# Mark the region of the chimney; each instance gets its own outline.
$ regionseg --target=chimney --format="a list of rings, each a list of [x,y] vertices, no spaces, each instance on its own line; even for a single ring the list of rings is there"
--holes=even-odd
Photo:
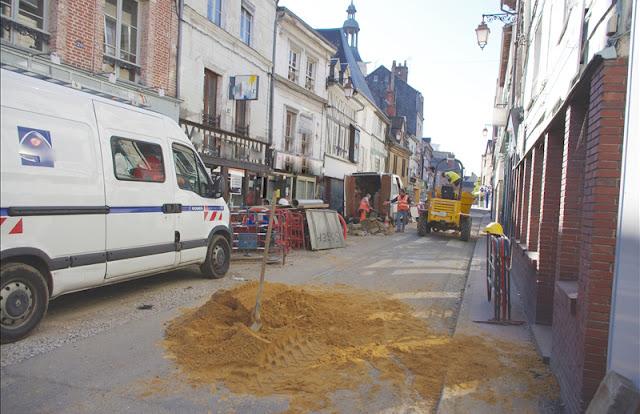
[[[395,75],[396,76],[401,79],[405,82],[408,82],[408,68],[406,60],[405,59],[404,63],[396,66],[394,60],[394,65],[392,66],[392,70]]]
[[[394,80],[395,78],[394,74],[395,64],[394,60],[392,67],[392,71],[389,75],[389,80],[387,88],[385,97],[386,107],[386,112],[388,116],[392,117],[396,116],[395,88],[395,84]]]

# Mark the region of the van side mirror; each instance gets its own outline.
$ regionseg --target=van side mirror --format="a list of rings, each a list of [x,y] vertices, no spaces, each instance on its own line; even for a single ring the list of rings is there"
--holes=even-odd
[[[207,197],[210,198],[220,198],[223,196],[222,185],[222,177],[218,175],[219,176],[212,177],[212,183],[208,186],[207,193]]]

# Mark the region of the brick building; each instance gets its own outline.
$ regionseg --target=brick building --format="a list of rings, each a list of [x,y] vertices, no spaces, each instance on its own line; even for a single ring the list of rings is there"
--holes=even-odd
[[[503,52],[496,98],[497,112],[503,112],[506,104],[508,112],[499,128],[493,158],[497,163],[493,177],[494,193],[505,187],[505,194],[494,206],[495,218],[502,222],[512,241],[512,278],[523,300],[526,317],[538,336],[549,335],[552,346],[547,355],[561,387],[561,397],[568,413],[578,413],[586,409],[607,369],[619,195],[628,69],[628,40],[632,1],[592,1],[587,9],[565,2],[561,20],[552,15],[551,4],[526,1],[505,2],[518,17],[503,33]]]
[[[1,0],[1,18],[2,63],[4,67],[29,71],[128,102],[165,114],[177,120],[179,107],[176,98],[176,56],[178,41],[178,20],[175,1],[169,0],[146,1],[124,0],[38,0],[29,1]]]

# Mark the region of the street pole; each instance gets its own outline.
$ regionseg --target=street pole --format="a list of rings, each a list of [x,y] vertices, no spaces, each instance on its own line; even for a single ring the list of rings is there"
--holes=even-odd
[[[252,314],[252,324],[250,328],[253,332],[258,332],[262,326],[260,314],[261,306],[261,297],[263,293],[264,284],[267,260],[270,244],[273,225],[275,209],[276,209],[276,204],[279,197],[279,190],[275,190],[273,199],[269,211],[269,219],[261,267],[260,278],[258,290],[254,310]]]

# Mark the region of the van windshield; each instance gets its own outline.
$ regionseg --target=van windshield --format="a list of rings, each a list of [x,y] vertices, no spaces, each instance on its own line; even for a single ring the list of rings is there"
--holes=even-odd
[[[211,184],[209,176],[196,155],[194,151],[186,147],[179,145],[173,145],[174,160],[176,168],[176,176],[178,185],[181,189],[194,192],[203,197],[207,197]]]

